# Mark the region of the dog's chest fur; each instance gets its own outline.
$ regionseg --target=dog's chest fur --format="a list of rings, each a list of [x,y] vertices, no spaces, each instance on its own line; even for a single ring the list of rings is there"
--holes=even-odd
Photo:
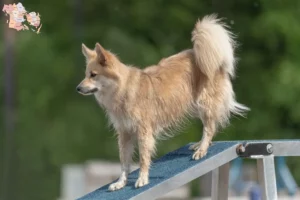
[[[130,118],[124,114],[118,114],[111,112],[112,113],[108,113],[108,114],[110,121],[114,127],[118,132],[120,132],[124,131],[128,133],[133,133],[135,132],[135,128],[134,121]]]
[[[111,124],[117,131],[118,132],[126,132],[131,133],[135,132],[135,125],[134,121],[125,110],[121,108],[125,106],[126,105],[124,105],[117,104],[118,107],[113,107],[115,106],[111,99],[110,102],[107,98],[107,96],[99,95],[95,95],[97,102],[105,109],[108,116]]]

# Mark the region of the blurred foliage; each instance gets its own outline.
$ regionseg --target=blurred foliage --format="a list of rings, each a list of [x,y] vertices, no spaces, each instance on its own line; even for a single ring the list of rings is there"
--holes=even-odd
[[[182,0],[154,0],[150,1],[130,0],[126,1],[116,0],[92,0],[88,1],[78,0],[63,1],[59,0],[45,1],[32,0],[22,2],[26,8],[40,13],[43,26],[39,35],[29,32],[17,32],[15,41],[16,127],[14,138],[13,180],[11,180],[10,188],[11,200],[52,200],[59,197],[60,169],[63,164],[84,162],[90,159],[105,159],[118,160],[117,142],[112,130],[108,126],[104,113],[99,107],[93,97],[83,97],[75,92],[75,88],[84,76],[84,59],[81,55],[81,42],[93,49],[96,41],[117,54],[123,62],[143,67],[156,63],[161,58],[191,47],[190,34],[194,24],[198,18],[213,12],[219,13],[232,28],[240,45],[236,52],[239,59],[236,78],[234,85],[238,101],[247,105],[252,109],[247,118],[234,118],[231,125],[216,136],[215,140],[262,139],[299,138],[300,125],[300,80],[298,76],[300,72],[300,44],[299,1],[295,0],[286,1],[274,0],[243,0],[212,1]],[[199,120],[191,120],[190,125],[180,134],[169,140],[158,143],[158,156],[192,141],[201,139],[201,125]],[[4,114],[4,102],[3,69],[0,78],[0,111]],[[300,176],[296,171],[300,164],[299,160],[291,159],[291,169],[299,184]],[[5,116],[1,115],[1,127]],[[4,135],[0,134],[0,140],[4,141]],[[3,61],[3,47],[0,56]],[[4,163],[1,155],[0,163]],[[2,25],[6,19],[2,18]],[[0,148],[4,148],[1,141]],[[2,47],[4,41],[0,41]]]

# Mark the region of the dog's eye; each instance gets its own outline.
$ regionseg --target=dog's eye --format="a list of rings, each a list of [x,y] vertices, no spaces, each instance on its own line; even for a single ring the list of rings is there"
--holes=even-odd
[[[90,75],[91,78],[96,77],[97,74],[93,72],[91,72]]]

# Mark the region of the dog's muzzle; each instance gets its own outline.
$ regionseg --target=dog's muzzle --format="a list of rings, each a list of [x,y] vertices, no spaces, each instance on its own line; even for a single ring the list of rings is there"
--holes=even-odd
[[[78,93],[83,94],[92,94],[98,91],[98,89],[97,88],[89,89],[84,88],[80,86],[77,86],[76,89]]]

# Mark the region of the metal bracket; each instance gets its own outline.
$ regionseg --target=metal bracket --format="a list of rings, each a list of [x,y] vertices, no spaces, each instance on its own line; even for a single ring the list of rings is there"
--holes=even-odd
[[[271,155],[273,152],[273,145],[270,143],[245,143],[238,145],[238,146],[236,150],[237,154],[241,157],[247,157],[264,156]]]

